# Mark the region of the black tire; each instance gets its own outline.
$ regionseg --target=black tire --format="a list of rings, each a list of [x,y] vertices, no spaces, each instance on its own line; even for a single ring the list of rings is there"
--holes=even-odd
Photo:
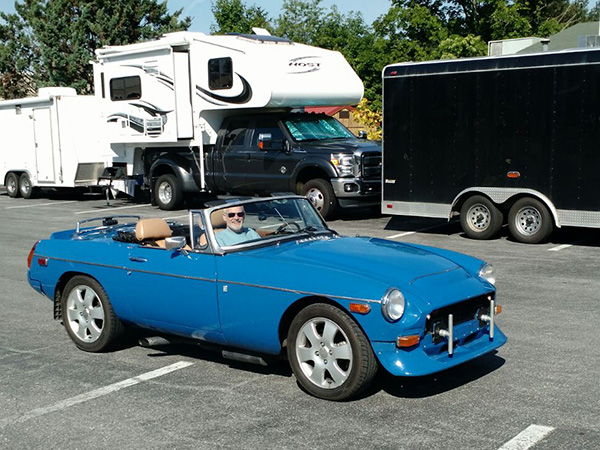
[[[20,196],[19,185],[19,178],[16,174],[11,172],[7,175],[6,182],[6,187],[8,195],[12,198],[16,198]]]
[[[179,182],[176,176],[171,174],[164,174],[159,177],[156,182],[154,188],[154,193],[156,204],[163,210],[171,210],[179,208],[183,202],[183,192]]]
[[[516,240],[523,243],[534,244],[541,243],[547,240],[550,236],[554,228],[552,217],[547,207],[540,201],[534,198],[525,197],[518,200],[513,204],[509,211],[508,220],[508,224],[511,235]]]
[[[328,220],[334,216],[337,209],[338,203],[331,185],[327,180],[321,179],[314,179],[305,183],[302,187],[300,194],[305,196],[310,199],[313,204],[320,213],[324,219]]]
[[[494,238],[498,235],[502,227],[504,220],[504,216],[501,210],[490,200],[486,197],[479,195],[474,195],[466,200],[460,211],[460,220],[461,226],[466,235],[472,239],[485,240]]]
[[[61,305],[63,322],[69,336],[79,349],[89,352],[101,352],[111,348],[124,331],[124,326],[116,315],[106,293],[101,285],[95,280],[86,276],[75,276],[66,285],[61,298]]]
[[[287,349],[289,362],[298,382],[303,389],[316,397],[328,400],[339,401],[346,400],[356,395],[368,387],[373,380],[378,368],[378,364],[368,340],[356,323],[342,310],[328,304],[318,303],[308,306],[300,311],[291,323],[287,339]]]
[[[19,189],[20,195],[24,198],[29,199],[34,197],[36,190],[32,185],[30,177],[27,173],[22,173],[19,179]]]

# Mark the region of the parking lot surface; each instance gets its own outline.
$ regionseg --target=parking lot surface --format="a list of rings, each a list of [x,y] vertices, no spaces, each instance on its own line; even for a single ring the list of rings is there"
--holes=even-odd
[[[73,227],[77,221],[109,214],[129,214],[185,220],[187,211],[161,211],[150,205],[117,198],[109,204],[98,194],[73,197],[51,193],[32,200],[12,199],[0,190],[1,231],[0,236],[0,448],[47,449],[119,448],[124,449],[213,449],[217,448],[306,449],[316,448],[347,449],[600,449],[600,252],[600,230],[566,229],[556,232],[549,243],[534,246],[515,243],[505,235],[493,241],[475,241],[465,238],[457,223],[444,220],[382,216],[362,211],[344,214],[329,225],[343,235],[367,235],[461,251],[493,263],[498,273],[498,301],[504,309],[497,322],[510,341],[497,352],[434,376],[415,378],[395,378],[381,371],[373,387],[357,400],[341,403],[319,400],[300,391],[286,361],[265,368],[224,360],[219,353],[192,346],[174,345],[152,348],[139,347],[133,335],[116,351],[99,354],[82,353],[69,339],[61,324],[52,319],[52,303],[30,288],[26,280],[26,258],[33,244],[53,232]]]

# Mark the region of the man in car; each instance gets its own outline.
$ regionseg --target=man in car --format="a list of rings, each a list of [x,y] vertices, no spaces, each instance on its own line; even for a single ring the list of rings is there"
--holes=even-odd
[[[216,240],[220,246],[230,246],[242,243],[249,240],[260,239],[260,235],[253,229],[244,227],[245,213],[243,206],[235,206],[223,210],[223,218],[226,224],[227,228],[223,231],[216,234]]]

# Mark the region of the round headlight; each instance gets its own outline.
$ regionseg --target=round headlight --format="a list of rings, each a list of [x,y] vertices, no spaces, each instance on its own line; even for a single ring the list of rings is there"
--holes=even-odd
[[[393,322],[398,321],[402,316],[404,312],[405,308],[405,299],[402,293],[398,289],[394,288],[390,288],[385,294],[382,299],[381,306],[382,304],[382,312],[387,321]]]
[[[481,267],[478,274],[479,276],[487,281],[493,285],[495,285],[496,281],[496,276],[494,267],[490,264],[486,263],[484,263]]]

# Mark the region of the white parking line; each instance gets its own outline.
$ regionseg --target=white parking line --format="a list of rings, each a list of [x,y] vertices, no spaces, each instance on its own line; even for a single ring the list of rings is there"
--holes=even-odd
[[[547,251],[559,251],[567,248],[572,247],[572,244],[564,244],[556,247],[551,248]]]
[[[415,232],[417,231],[413,231],[409,232],[406,232],[390,236],[385,239],[393,239],[409,235],[417,233]]]
[[[140,205],[124,206],[121,207],[107,208],[98,209],[85,211],[81,211],[74,213],[77,214],[100,213],[107,211],[121,210],[122,209],[137,208],[149,206],[150,205],[144,204]]]
[[[398,234],[387,237],[386,239],[393,239],[410,235],[429,230],[447,225],[447,223],[443,223],[445,224],[438,224],[428,227],[423,228],[415,231],[411,231]]]
[[[75,200],[73,201],[60,201],[48,203],[36,204],[31,204],[15,206],[11,206],[3,209],[15,209],[28,208],[40,206],[46,206],[62,204],[73,203],[77,201]]]
[[[22,423],[29,420],[43,415],[61,410],[117,391],[163,375],[192,365],[195,363],[182,361],[177,363],[149,372],[82,394],[62,401],[50,406],[32,410],[15,419],[7,418],[0,420],[0,430],[10,424]]]
[[[554,430],[554,428],[545,426],[535,425],[530,425],[530,426],[499,448],[499,450],[525,450],[532,447]]]

